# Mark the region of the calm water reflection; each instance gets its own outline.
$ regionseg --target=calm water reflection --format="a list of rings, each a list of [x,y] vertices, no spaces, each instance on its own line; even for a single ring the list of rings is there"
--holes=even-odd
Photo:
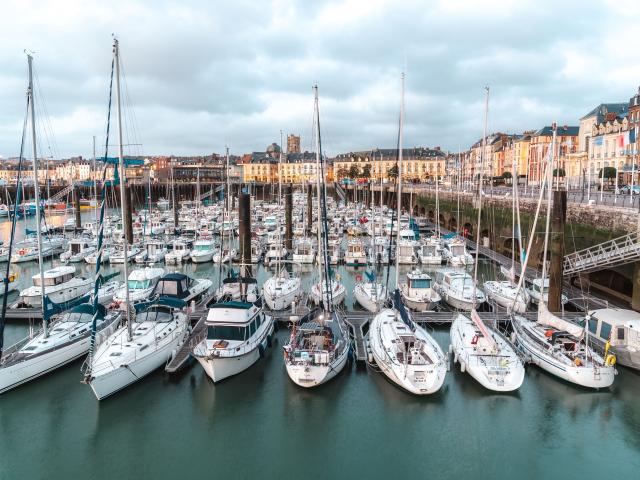
[[[584,391],[558,381],[535,368],[529,368],[522,390],[512,395],[492,395],[456,369],[449,373],[442,392],[427,398],[410,397],[390,384],[378,373],[355,366],[319,389],[307,391],[294,386],[285,373],[280,350],[288,334],[281,329],[273,348],[251,370],[214,386],[197,364],[175,379],[156,373],[99,404],[87,386],[80,383],[80,361],[0,397],[0,478],[80,478],[101,479],[124,478],[397,478],[401,476],[443,478],[519,479],[538,478],[636,478],[640,465],[640,374],[621,368],[612,389],[601,392]],[[184,270],[193,276],[218,278],[218,269],[208,265],[187,265]],[[24,335],[29,326],[12,323],[7,328],[8,343]],[[363,270],[339,269],[348,287]],[[444,349],[448,346],[448,330],[438,328],[434,334]],[[27,285],[35,265],[22,265],[20,281]],[[270,274],[262,267],[256,273],[260,283]],[[0,222],[0,234],[6,235],[8,222]],[[353,305],[352,288],[348,288],[347,306]],[[88,275],[93,270],[82,263],[79,268]],[[307,272],[305,282],[310,283],[313,273]],[[491,266],[482,269],[489,276]]]

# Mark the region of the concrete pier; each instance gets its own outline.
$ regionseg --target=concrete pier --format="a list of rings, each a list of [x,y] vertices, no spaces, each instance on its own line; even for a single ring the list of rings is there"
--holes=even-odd
[[[563,284],[564,237],[564,231],[566,220],[567,199],[565,190],[554,190],[551,216],[550,249],[551,256],[549,266],[549,294],[548,307],[550,312],[561,312],[562,308],[561,300]]]

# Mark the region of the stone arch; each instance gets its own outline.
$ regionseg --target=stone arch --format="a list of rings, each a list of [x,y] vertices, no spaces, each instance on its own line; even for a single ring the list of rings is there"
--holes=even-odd
[[[457,229],[457,222],[455,217],[451,217],[448,222],[447,228],[452,231],[456,231]]]
[[[439,223],[441,227],[445,227],[446,225],[445,215],[441,214],[439,216]]]
[[[420,208],[418,204],[415,204],[413,208],[413,211],[414,215],[418,215],[419,213]]]
[[[426,214],[426,208],[424,207],[420,207],[420,214],[421,216],[425,216]]]
[[[465,238],[473,238],[473,227],[471,223],[467,222],[464,225],[463,231],[463,235],[467,237]]]
[[[430,221],[434,221],[435,217],[434,211],[433,210],[429,210],[428,213],[428,218]]]

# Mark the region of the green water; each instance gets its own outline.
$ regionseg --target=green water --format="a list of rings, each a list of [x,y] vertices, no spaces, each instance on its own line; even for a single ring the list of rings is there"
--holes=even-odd
[[[637,478],[640,467],[640,374],[622,368],[611,390],[594,392],[577,389],[529,366],[521,391],[513,395],[496,395],[484,390],[456,368],[448,374],[442,392],[427,398],[412,397],[393,386],[375,371],[352,366],[326,385],[309,391],[295,386],[287,377],[280,350],[288,335],[283,328],[266,356],[246,372],[214,386],[197,364],[178,377],[168,377],[159,371],[103,402],[96,401],[89,387],[79,382],[81,361],[0,396],[0,479],[77,479],[300,478],[437,478],[508,479],[559,478],[568,479]],[[29,326],[11,323],[7,328],[7,344],[25,334]],[[208,265],[184,268],[195,276],[215,277],[218,269]],[[362,271],[339,268],[349,288]],[[445,349],[448,345],[448,330],[439,328],[434,335]],[[27,281],[35,265],[24,267],[21,281]],[[269,273],[260,268],[257,279],[262,282]],[[346,304],[352,305],[351,287]]]

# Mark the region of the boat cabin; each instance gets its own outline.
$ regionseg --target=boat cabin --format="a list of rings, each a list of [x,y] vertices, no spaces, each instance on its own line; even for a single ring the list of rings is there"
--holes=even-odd
[[[44,274],[44,286],[46,287],[59,285],[70,281],[75,277],[76,269],[72,266],[61,266],[45,271]],[[42,286],[40,273],[32,276],[33,284],[35,286]]]

